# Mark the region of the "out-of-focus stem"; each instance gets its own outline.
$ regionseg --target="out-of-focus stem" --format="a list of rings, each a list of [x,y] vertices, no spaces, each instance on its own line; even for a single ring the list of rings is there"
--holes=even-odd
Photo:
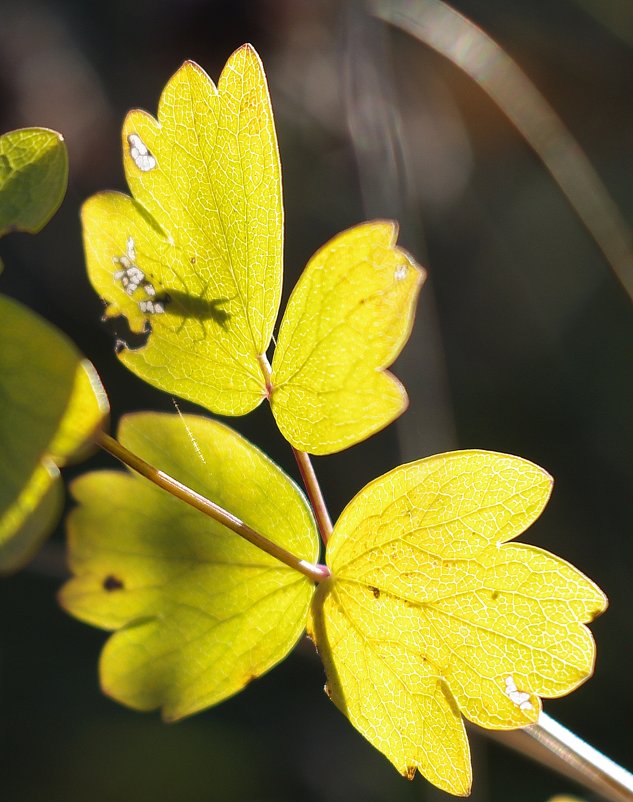
[[[593,791],[609,802],[633,802],[633,775],[600,752],[546,714],[541,712],[538,723],[519,730],[501,732],[476,728],[478,733],[484,733],[500,743],[571,779],[584,787]]]

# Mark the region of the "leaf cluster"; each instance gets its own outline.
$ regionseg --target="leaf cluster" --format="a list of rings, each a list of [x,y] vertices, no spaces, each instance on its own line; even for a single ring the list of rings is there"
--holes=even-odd
[[[267,541],[296,556],[304,571],[241,539],[221,522],[208,519],[136,474],[108,471],[87,473],[72,485],[77,505],[68,520],[71,579],[60,593],[63,607],[80,619],[114,633],[104,648],[100,667],[103,691],[136,710],[160,709],[168,721],[193,713],[235,694],[286,656],[306,627],[324,663],[329,697],[363,735],[409,779],[418,771],[442,789],[464,796],[470,790],[471,770],[464,718],[491,729],[512,729],[537,721],[543,697],[560,697],[591,676],[595,649],[587,624],[607,605],[601,590],[568,563],[533,546],[509,543],[536,520],[550,495],[552,480],[540,467],[517,457],[483,451],[452,452],[401,465],[362,488],[331,529],[307,454],[331,454],[360,442],[393,421],[407,406],[406,390],[387,370],[408,339],[424,272],[396,242],[398,226],[392,221],[369,221],[336,235],[310,259],[282,315],[271,362],[268,357],[279,313],[283,267],[283,201],[276,133],[264,71],[255,50],[245,45],[230,57],[216,86],[198,65],[187,61],[166,85],[155,118],[139,109],[128,113],[122,133],[124,167],[131,195],[104,191],[86,201],[82,212],[87,269],[92,285],[106,303],[106,316],[122,315],[147,342],[136,350],[121,342],[117,357],[144,381],[220,415],[242,415],[267,399],[279,429],[298,457],[310,499],[261,452],[226,426],[202,416],[139,414],[124,417],[118,432],[120,446],[174,479],[190,493],[212,500]],[[23,459],[7,455],[0,468],[14,483],[0,501],[0,556],[7,570],[19,567],[49,526],[57,468],[102,426],[108,405],[95,373],[66,340],[9,300],[0,299],[9,328],[0,340],[0,434],[16,453],[27,427],[33,434]],[[59,187],[36,213],[31,202],[54,160],[17,149],[8,186],[24,208],[22,218],[10,208],[5,226],[34,227],[53,213]],[[319,566],[319,531],[325,543],[325,566]]]

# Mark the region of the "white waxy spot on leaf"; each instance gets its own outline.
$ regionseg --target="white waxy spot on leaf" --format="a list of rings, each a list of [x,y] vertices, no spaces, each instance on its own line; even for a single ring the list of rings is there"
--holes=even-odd
[[[126,244],[126,254],[122,256],[113,258],[114,263],[120,265],[120,269],[114,273],[114,277],[115,281],[120,281],[123,288],[128,295],[133,295],[145,278],[145,275],[135,263],[136,256],[134,239],[129,235]]]
[[[131,263],[136,261],[135,243],[132,236],[129,236],[126,243],[126,254]]]
[[[533,706],[530,700],[530,693],[519,691],[512,675],[510,675],[505,678],[505,692],[509,699],[523,711],[533,710]]]
[[[130,156],[139,170],[143,172],[147,172],[155,168],[157,164],[156,160],[140,137],[136,134],[129,134],[128,139],[129,150]]]
[[[402,281],[407,276],[408,272],[408,267],[405,263],[401,263],[396,269],[394,273],[394,279],[397,281]]]
[[[163,314],[165,311],[165,305],[162,301],[144,300],[139,302],[139,308],[142,313],[147,314]]]

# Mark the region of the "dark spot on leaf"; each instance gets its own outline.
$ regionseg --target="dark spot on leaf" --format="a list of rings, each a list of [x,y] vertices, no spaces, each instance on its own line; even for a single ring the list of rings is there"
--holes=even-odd
[[[499,595],[499,591],[495,590],[491,592],[491,598],[492,600],[496,600],[497,599]]]
[[[378,599],[380,596],[380,590],[376,587],[371,586],[370,588],[373,594],[374,598]]]
[[[193,265],[197,264],[196,263],[196,257],[194,256],[190,258],[190,263]]]
[[[403,776],[404,776],[409,780],[413,780],[415,776],[417,770],[415,766],[409,766],[406,770]]]
[[[124,589],[124,584],[122,580],[117,577],[113,575],[108,575],[103,581],[103,589],[109,592],[111,592]]]

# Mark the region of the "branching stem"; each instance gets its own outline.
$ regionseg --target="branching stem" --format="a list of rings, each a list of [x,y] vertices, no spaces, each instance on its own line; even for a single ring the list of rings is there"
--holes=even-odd
[[[327,544],[333,528],[324,498],[308,453],[292,447],[293,451],[317,524],[323,543]],[[257,357],[265,380],[269,401],[273,391],[271,380],[271,367],[266,355],[262,354]]]
[[[322,582],[331,575],[327,566],[315,564],[299,558],[253,529],[240,519],[221,507],[162,471],[152,466],[113,438],[103,432],[98,435],[97,443],[100,447],[127,466],[158,486],[227,527],[238,535],[285,564],[303,574],[315,582]]]

